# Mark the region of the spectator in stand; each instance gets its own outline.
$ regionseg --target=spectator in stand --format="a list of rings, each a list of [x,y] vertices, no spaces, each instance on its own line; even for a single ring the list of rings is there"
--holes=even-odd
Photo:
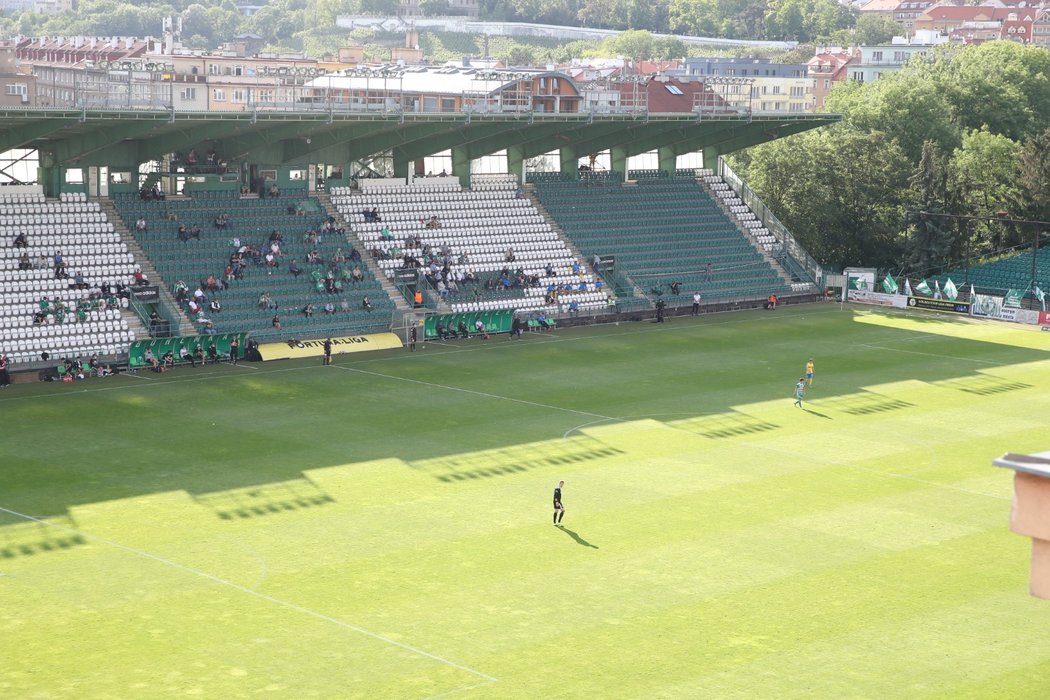
[[[19,257],[19,263],[18,270],[28,270],[32,269],[32,263],[28,255],[24,253]]]
[[[138,268],[133,274],[133,282],[135,286],[146,286],[149,284],[149,280],[145,276]]]
[[[215,313],[220,313],[222,310],[221,304],[218,299],[213,299],[209,304],[209,308],[210,312]]]
[[[324,310],[325,314],[330,315],[334,315],[336,310],[335,306],[330,300],[324,305]]]
[[[302,268],[298,265],[297,260],[293,259],[289,266],[289,271],[294,277],[298,277],[302,272]]]
[[[158,361],[150,348],[147,347],[143,354],[143,358],[153,371],[159,371],[160,366]]]
[[[27,234],[23,231],[16,235],[13,241],[13,247],[17,249],[18,248],[23,248],[23,249],[28,247]]]
[[[670,283],[670,290],[673,295],[678,296],[680,293],[680,282],[675,280]]]
[[[275,314],[271,320],[271,325],[275,330],[280,331],[281,329],[281,323],[279,315]]]
[[[209,346],[208,351],[208,363],[215,364],[219,362],[219,357],[217,349],[214,343]]]
[[[168,368],[174,367],[175,361],[172,352],[169,350],[162,356],[161,361],[163,367]]]
[[[314,311],[314,307],[312,303],[307,303],[302,310],[303,315],[307,318],[312,318]]]
[[[184,344],[180,349],[180,360],[185,363],[186,362],[190,363],[194,367],[197,365],[193,356]]]
[[[203,366],[205,362],[205,358],[204,353],[202,346],[198,344],[194,352],[194,357],[196,361],[200,362]]]
[[[263,309],[267,309],[271,308],[272,301],[270,296],[268,292],[264,292],[259,296],[257,304],[258,308]]]
[[[136,232],[145,232],[149,229],[145,218],[140,216],[136,221],[135,228]]]
[[[274,182],[269,189],[268,194],[269,198],[280,198],[280,190]]]
[[[489,335],[486,331],[485,324],[479,317],[475,322],[475,334],[483,337],[483,339],[487,341],[489,339]]]
[[[362,300],[362,304],[361,305],[362,309],[370,313],[373,311],[373,306],[372,306],[368,297],[364,296]]]
[[[183,224],[179,224],[177,231],[177,237],[179,241],[186,242],[189,240],[189,233],[187,227]]]
[[[346,313],[350,313],[350,307],[349,303],[346,299],[342,299],[340,303],[340,311]]]
[[[190,228],[190,238],[197,240],[200,240],[201,230],[199,225],[195,224]]]
[[[48,265],[46,257],[42,252],[34,263],[34,269],[47,269]]]
[[[570,316],[578,316],[579,312],[579,304],[574,298],[569,305],[569,312]]]

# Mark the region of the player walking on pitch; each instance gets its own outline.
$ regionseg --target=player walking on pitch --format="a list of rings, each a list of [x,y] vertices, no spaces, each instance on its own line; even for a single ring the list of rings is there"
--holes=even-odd
[[[804,377],[801,377],[795,387],[795,400],[794,404],[802,409],[802,401],[804,397],[806,386],[806,381]]]
[[[813,358],[809,358],[806,367],[805,375],[807,382],[808,386],[812,386],[813,382],[814,372],[814,363]]]
[[[562,480],[558,482],[553,494],[553,503],[554,509],[553,520],[554,524],[559,525],[565,513],[565,509],[562,503],[562,488],[565,482]]]

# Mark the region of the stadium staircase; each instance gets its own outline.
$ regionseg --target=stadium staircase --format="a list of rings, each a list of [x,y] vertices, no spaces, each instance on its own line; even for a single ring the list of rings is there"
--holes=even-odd
[[[159,294],[165,298],[171,308],[179,309],[178,319],[179,323],[176,335],[183,336],[195,335],[196,331],[193,324],[175,301],[170,292],[161,281],[161,276],[152,264],[147,256],[122,219],[117,208],[111,199],[99,199],[101,208],[128,249],[134,257],[135,261],[146,278],[157,285]],[[141,328],[140,338],[147,338],[149,334],[136,315],[132,314]]]
[[[691,175],[684,177],[644,177],[627,186],[613,178],[577,180],[554,177],[535,180],[535,192],[542,203],[584,255],[615,255],[617,269],[624,271],[639,286],[673,306],[690,304],[693,290],[701,290],[705,304],[760,299],[772,292],[784,295],[792,290],[775,268]],[[667,294],[672,281],[680,282],[682,292],[677,297]],[[709,262],[712,268],[710,276],[706,269]]]
[[[135,261],[96,202],[88,202],[83,194],[64,194],[58,199],[48,199],[38,192],[0,195],[0,351],[8,354],[12,370],[43,368],[63,358],[85,358],[95,353],[108,362],[126,355],[130,344],[143,329],[134,322],[133,314],[122,314],[121,304],[127,302],[112,295],[102,297],[99,285],[130,284]],[[56,278],[52,260],[57,251],[62,252],[70,278]],[[27,234],[27,248],[15,248],[13,239],[20,233]],[[77,271],[83,276],[86,288],[78,289],[71,284]],[[24,253],[31,263],[30,269],[22,269],[20,258]],[[37,311],[44,313],[43,322],[34,322]],[[48,309],[42,309],[40,302],[45,296],[49,301]],[[50,361],[41,359],[44,352],[49,353]],[[56,309],[58,300],[66,310]]]
[[[320,231],[327,216],[319,201],[302,190],[285,190],[278,198],[242,196],[235,192],[198,191],[190,197],[172,198],[162,201],[144,201],[134,194],[118,195],[113,199],[126,227],[142,215],[147,221],[148,231],[133,233],[169,290],[181,280],[193,291],[199,282],[211,276],[220,279],[238,240],[241,245],[255,245],[265,254],[272,230],[284,235],[278,267],[270,268],[247,259],[242,279],[229,281],[227,290],[207,292],[207,299],[218,298],[223,310],[215,315],[206,309],[198,324],[210,319],[215,333],[249,332],[261,340],[316,337],[373,332],[388,329],[394,305],[367,267],[361,264],[366,279],[358,286],[346,281],[338,293],[324,293],[323,279],[334,254],[340,249],[348,257],[351,251],[346,239],[338,234],[323,235],[320,243],[310,244],[304,238],[308,230]],[[178,224],[201,226],[200,240],[179,241],[177,233]],[[229,214],[229,225],[224,229],[215,228],[214,219],[221,213]],[[316,249],[323,262],[315,265],[306,263],[306,254]],[[291,260],[297,260],[304,273],[295,277],[288,272]],[[258,302],[265,292],[276,305],[276,310]],[[368,296],[373,311],[362,309],[363,297]],[[278,331],[270,322],[276,313],[282,326]],[[339,270],[352,269],[354,262],[337,265]],[[302,313],[307,304],[313,304],[312,316]],[[335,313],[325,313],[324,306],[331,301]]]
[[[583,263],[557,234],[528,197],[518,197],[516,181],[513,175],[474,175],[471,189],[464,189],[454,177],[419,178],[411,185],[394,185],[386,181],[371,183],[367,178],[359,181],[360,190],[332,188],[332,202],[352,227],[363,246],[385,252],[377,262],[389,277],[405,264],[405,258],[414,258],[425,266],[428,262],[423,250],[429,245],[432,256],[441,257],[442,248],[447,250],[452,271],[472,271],[480,278],[477,285],[462,284],[458,292],[446,295],[447,308],[454,313],[481,312],[500,309],[566,311],[574,300],[580,309],[607,307],[609,296]],[[539,284],[485,289],[485,280],[497,280],[503,267],[513,271],[520,267],[526,276],[538,276]],[[382,221],[365,223],[362,210],[377,208]],[[547,302],[550,285],[563,287],[556,292],[557,307]],[[426,222],[435,215],[441,226],[428,228]],[[548,263],[556,272],[551,277],[544,275]],[[436,285],[430,284],[428,290],[433,296],[439,296]],[[382,229],[387,228],[393,238],[383,240]],[[513,249],[514,261],[507,261],[508,249]]]

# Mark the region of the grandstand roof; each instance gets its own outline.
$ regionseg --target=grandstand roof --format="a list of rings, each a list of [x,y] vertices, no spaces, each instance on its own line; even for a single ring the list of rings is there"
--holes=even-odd
[[[228,159],[280,165],[347,162],[393,150],[395,161],[405,162],[451,148],[465,149],[473,159],[516,145],[527,158],[569,146],[584,155],[623,145],[637,154],[669,146],[682,153],[714,147],[722,154],[839,121],[840,115],[827,114],[647,113],[604,114],[519,112],[474,114],[452,113],[396,113],[311,111],[187,112],[156,110],[101,111],[40,108],[0,108],[0,152],[15,148],[39,149],[41,167],[135,166],[170,153],[208,144]]]

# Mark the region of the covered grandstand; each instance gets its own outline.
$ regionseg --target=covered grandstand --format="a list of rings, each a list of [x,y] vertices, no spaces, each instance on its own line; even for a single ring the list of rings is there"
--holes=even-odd
[[[508,312],[528,320],[538,313],[576,323],[596,314],[637,314],[653,307],[657,290],[673,281],[703,290],[706,304],[755,304],[768,293],[810,295],[820,279],[785,255],[779,238],[713,169],[678,171],[678,156],[699,151],[712,164],[724,153],[834,122],[837,115],[629,114],[403,114],[288,112],[204,113],[38,109],[9,109],[1,112],[0,150],[27,149],[39,158],[39,183],[7,183],[0,190],[4,205],[3,267],[13,272],[3,286],[4,349],[25,369],[44,366],[43,352],[102,354],[117,361],[127,357],[131,341],[152,336],[249,333],[257,338],[286,340],[404,329],[436,314]],[[37,254],[64,248],[88,277],[83,293],[95,300],[117,290],[117,307],[88,308],[83,340],[49,316],[32,331],[32,306],[56,285],[53,266],[27,271],[13,241],[24,231]],[[506,158],[507,174],[481,176],[472,171],[475,160],[496,153]],[[661,168],[626,179],[628,159],[652,151]],[[423,178],[423,158],[450,151],[451,172]],[[557,152],[556,172],[527,172],[529,159]],[[233,254],[240,249],[260,249],[235,276],[227,269]],[[188,305],[181,287],[192,293],[203,284],[208,307]],[[59,219],[66,201],[84,208],[82,220]],[[136,294],[135,275],[147,274],[156,296]],[[585,166],[598,153],[606,154],[610,169],[599,174]],[[276,233],[282,247],[274,265],[265,263],[267,248]],[[365,221],[362,210],[380,209],[383,220]],[[615,265],[593,266],[595,255],[615,258]],[[220,214],[230,222],[224,229],[213,225]]]

